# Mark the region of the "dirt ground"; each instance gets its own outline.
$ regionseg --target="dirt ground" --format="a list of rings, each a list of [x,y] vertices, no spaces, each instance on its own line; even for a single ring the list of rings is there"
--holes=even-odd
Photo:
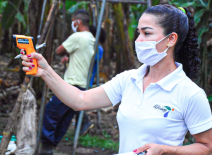
[[[0,56],[0,135],[2,135],[4,129],[7,123],[9,118],[9,114],[10,114],[13,108],[19,92],[21,83],[21,77],[19,76],[20,62],[18,59],[17,62],[12,61],[11,62],[12,58]],[[111,108],[100,109],[101,117],[100,129],[97,125],[97,111],[88,111],[87,113],[91,120],[95,126],[88,132],[91,137],[96,135],[100,137],[104,137],[103,135],[103,131],[110,135],[112,140],[118,143],[118,133],[119,135],[118,127],[116,119],[116,114],[117,108]],[[78,144],[76,152],[76,155],[91,155],[95,154],[108,155],[118,153],[115,151],[109,150],[101,148],[84,147]],[[54,155],[70,155],[73,147],[71,141],[63,139],[54,150]],[[52,66],[58,74],[62,76],[64,69],[64,65],[55,62],[60,61],[60,58],[56,58]],[[74,135],[74,127],[75,119],[73,119],[68,131]],[[48,94],[49,99],[52,95],[51,90]],[[40,106],[38,104],[38,112]]]

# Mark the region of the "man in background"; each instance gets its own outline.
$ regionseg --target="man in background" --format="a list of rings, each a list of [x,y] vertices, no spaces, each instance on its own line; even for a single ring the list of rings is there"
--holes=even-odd
[[[94,54],[94,46],[95,40],[94,36],[90,33],[89,29],[89,25],[90,17],[88,12],[84,10],[78,10],[73,14],[72,19],[72,30],[75,32],[56,49],[56,53],[60,55],[65,55],[69,56],[69,63],[68,67],[65,72],[64,79],[66,82],[76,87],[81,90],[86,90],[88,72],[91,60]],[[65,134],[69,126],[74,115],[79,115],[79,111],[75,111],[69,107],[64,104],[54,95],[47,104],[45,108],[45,112],[44,117],[41,141],[42,139],[42,145],[41,149],[39,153],[41,155],[53,155],[53,148],[56,147],[59,142]],[[90,122],[88,117],[85,112],[83,119],[81,130],[80,134],[84,134],[89,129],[93,127],[93,123]],[[68,58],[63,58],[62,62],[63,61]]]

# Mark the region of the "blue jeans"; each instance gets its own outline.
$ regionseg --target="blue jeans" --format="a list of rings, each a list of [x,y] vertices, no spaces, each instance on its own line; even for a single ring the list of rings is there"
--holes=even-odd
[[[41,140],[42,140],[43,143],[53,144],[52,145],[56,146],[63,137],[65,134],[71,122],[71,121],[75,114],[76,114],[77,118],[79,114],[79,111],[75,111],[66,105],[61,101],[54,95],[50,100],[45,107],[45,111],[43,123]],[[84,112],[84,115],[82,124],[83,126],[84,120],[89,121],[87,116]],[[75,86],[81,90],[85,90],[86,89],[82,88]]]

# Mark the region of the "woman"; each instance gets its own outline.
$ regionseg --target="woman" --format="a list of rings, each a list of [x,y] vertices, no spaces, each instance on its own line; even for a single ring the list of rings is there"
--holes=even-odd
[[[38,73],[34,76],[41,76],[50,88],[63,102],[77,111],[96,109],[113,105],[114,106],[121,101],[117,115],[120,132],[120,144],[119,153],[131,152],[138,153],[147,150],[147,155],[159,155],[163,154],[170,155],[204,155],[212,154],[212,119],[209,104],[205,94],[203,90],[190,80],[198,77],[199,53],[197,39],[195,32],[194,22],[188,9],[178,8],[168,5],[158,5],[150,8],[145,11],[140,18],[138,25],[139,36],[135,43],[138,60],[145,64],[137,69],[123,72],[102,86],[83,92],[69,85],[60,78],[52,69],[41,55],[36,53],[22,57],[23,61],[23,71],[29,71],[32,66],[30,59],[35,57],[38,61]],[[188,129],[196,140],[195,144],[185,146],[181,146]]]

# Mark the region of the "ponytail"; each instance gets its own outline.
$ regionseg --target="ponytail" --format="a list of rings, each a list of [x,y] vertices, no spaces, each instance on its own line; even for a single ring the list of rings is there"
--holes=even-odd
[[[199,66],[200,62],[199,57],[199,50],[198,39],[196,34],[196,30],[193,18],[192,18],[191,14],[187,8],[184,8],[186,12],[186,14],[188,18],[188,23],[189,29],[187,35],[185,39],[182,43],[182,45],[180,49],[176,49],[175,54],[175,58],[177,62],[179,62],[183,64],[183,69],[186,74],[189,78],[194,80],[195,79],[198,77],[199,73]]]

